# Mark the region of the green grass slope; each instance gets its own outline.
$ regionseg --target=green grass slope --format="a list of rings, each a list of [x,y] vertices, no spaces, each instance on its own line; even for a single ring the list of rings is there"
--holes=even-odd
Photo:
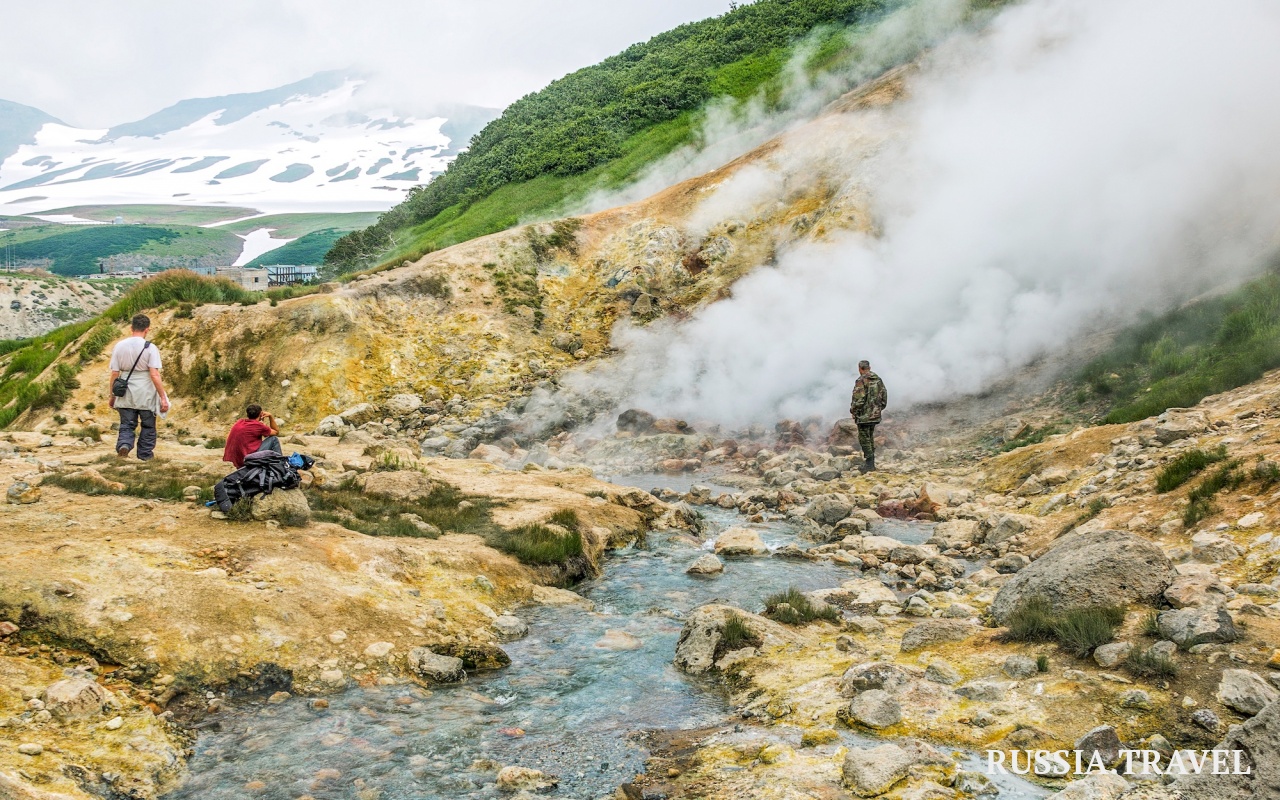
[[[412,256],[515,225],[521,218],[542,214],[591,189],[621,185],[652,161],[693,140],[698,130],[699,112],[711,100],[722,97],[748,98],[778,79],[798,43],[820,31],[838,31],[870,19],[901,3],[890,0],[759,0],[716,17],[678,27],[594,65],[571,74],[519,100],[473,138],[468,149],[430,183],[415,188],[406,199],[367,228],[342,237],[327,256],[328,263],[346,271]],[[829,35],[817,47],[819,61],[848,43],[842,36]]]
[[[1205,397],[1258,380],[1266,371],[1280,367],[1280,272],[1273,271],[1229,293],[1201,300],[1148,320],[1121,333],[1108,351],[1088,364],[1077,377],[1076,401],[1083,405],[1097,405],[1107,423],[1130,422],[1158,414],[1169,408],[1193,406]]]
[[[243,242],[231,231],[185,226],[112,225],[88,226],[45,225],[0,232],[0,248],[12,246],[10,253],[18,261],[48,259],[52,262],[49,272],[69,276],[98,273],[100,259],[122,255],[135,255],[140,265],[173,266],[173,260],[194,262],[203,259],[230,264],[242,250]]]
[[[259,267],[283,264],[320,266],[323,262],[324,256],[333,245],[346,231],[330,228],[309,233],[283,246],[268,252],[249,262],[249,267]]]
[[[72,206],[40,212],[45,215],[69,215],[102,222],[112,222],[116,216],[121,216],[127,224],[170,225],[197,226],[237,219],[259,213],[254,209],[245,207],[223,206],[196,206],[153,204],[105,204]]]
[[[244,235],[261,228],[273,228],[273,238],[295,238],[326,229],[332,229],[344,232],[356,230],[375,223],[379,216],[379,212],[304,212],[267,215],[218,226],[221,229]]]

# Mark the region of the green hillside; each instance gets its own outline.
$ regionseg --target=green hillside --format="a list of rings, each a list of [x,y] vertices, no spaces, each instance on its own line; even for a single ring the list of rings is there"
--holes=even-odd
[[[337,240],[348,231],[329,228],[309,233],[281,247],[268,252],[248,263],[249,267],[258,267],[282,264],[303,265],[321,265],[325,255]]]
[[[1269,370],[1280,367],[1280,271],[1273,271],[1227,294],[1198,301],[1124,330],[1108,351],[1091,362],[1079,373],[1075,399],[1079,404],[1097,406],[1107,423],[1130,422],[1158,414],[1168,408],[1193,406],[1205,397],[1255,381]]]
[[[379,216],[379,212],[304,212],[267,215],[218,226],[221,229],[240,234],[246,234],[261,228],[273,228],[273,238],[296,238],[321,230],[332,229],[344,232],[356,230],[375,223]]]
[[[253,208],[226,206],[196,206],[161,204],[106,204],[73,206],[39,212],[45,215],[69,215],[102,222],[112,222],[116,216],[123,217],[127,224],[180,225],[196,226],[237,219],[259,213]]]
[[[243,242],[231,231],[186,226],[118,225],[71,226],[63,225],[41,225],[0,233],[0,248],[11,246],[10,254],[19,261],[50,260],[49,272],[69,276],[98,273],[100,259],[116,256],[132,256],[131,263],[145,268],[203,263],[231,263],[241,251]]]
[[[515,225],[522,218],[546,212],[594,188],[621,185],[653,161],[696,137],[699,108],[718,96],[746,99],[776,80],[802,40],[818,35],[808,66],[817,70],[849,45],[843,30],[874,18],[900,3],[893,0],[760,0],[717,17],[681,26],[590,67],[577,71],[515,102],[471,140],[469,148],[427,185],[416,187],[405,200],[382,216],[376,224],[341,238],[328,255],[328,263],[345,270],[409,257]]]

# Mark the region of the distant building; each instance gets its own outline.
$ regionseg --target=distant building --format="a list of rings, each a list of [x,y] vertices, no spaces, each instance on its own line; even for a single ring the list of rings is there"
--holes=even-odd
[[[195,266],[191,267],[186,267],[191,271],[199,275],[212,277],[217,275],[218,268],[210,266]]]
[[[268,273],[270,286],[281,286],[302,283],[308,283],[315,280],[318,275],[318,267],[305,265],[274,265],[266,267]]]
[[[112,224],[117,225],[121,225],[125,224],[123,216],[115,216],[112,221]]]
[[[264,268],[230,267],[216,267],[216,276],[226,278],[248,290],[255,291],[262,291],[267,289],[269,285],[268,269]]]

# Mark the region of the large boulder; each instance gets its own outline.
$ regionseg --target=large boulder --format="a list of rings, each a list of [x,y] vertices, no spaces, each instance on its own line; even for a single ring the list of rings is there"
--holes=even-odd
[[[1199,644],[1212,643],[1229,643],[1237,640],[1239,636],[1230,614],[1224,608],[1212,607],[1191,607],[1183,609],[1161,612],[1157,618],[1157,625],[1162,636],[1166,639],[1171,640],[1185,650]]]
[[[693,562],[693,563],[685,572],[696,575],[714,575],[724,572],[723,562],[715,555],[711,553],[705,553]]]
[[[437,485],[427,475],[416,470],[399,470],[394,471],[370,473],[365,479],[364,488],[365,493],[390,499],[404,501],[411,501],[428,497]]]
[[[1026,515],[1014,514],[1000,514],[990,520],[990,529],[984,538],[986,544],[998,544],[1026,531],[1030,528],[1033,522],[1033,518]]]
[[[7,502],[13,504],[32,504],[40,500],[41,493],[41,488],[37,485],[32,485],[24,481],[18,481],[8,487],[6,495]]]
[[[651,414],[639,409],[629,409],[622,412],[616,420],[617,429],[622,432],[628,432],[636,434],[645,434],[653,431],[656,418]]]
[[[1250,800],[1280,797],[1280,702],[1272,702],[1254,717],[1237,726],[1232,725],[1224,740],[1215,745],[1215,751],[1241,752],[1241,773],[1247,770],[1248,774],[1234,774],[1234,770],[1228,770],[1226,774],[1213,774],[1208,768],[1198,775],[1179,776],[1170,787],[1173,791],[1169,796],[1173,800]]]
[[[273,519],[286,522],[293,525],[303,525],[310,517],[310,509],[306,496],[300,488],[292,489],[277,489],[267,494],[255,495],[252,499],[251,514],[253,519],[260,521]]]
[[[1157,601],[1175,576],[1172,564],[1157,545],[1128,533],[1112,529],[1064,536],[1038,559],[1019,572],[1002,587],[990,607],[990,613],[998,623],[1005,624],[1013,612],[1033,597],[1043,597],[1055,610]]]
[[[728,556],[745,556],[764,555],[769,552],[768,548],[761,539],[758,532],[752,529],[743,527],[731,527],[719,535],[715,541],[714,549],[716,554]]]
[[[47,687],[42,696],[45,707],[55,718],[63,721],[89,719],[94,718],[109,710],[113,710],[118,707],[118,702],[109,690],[90,679],[84,678],[68,678],[55,682]]]
[[[1266,706],[1280,700],[1280,692],[1271,686],[1261,677],[1252,671],[1241,669],[1226,669],[1222,674],[1219,686],[1215,696],[1219,702],[1246,716],[1256,716]]]
[[[438,654],[425,647],[418,647],[410,651],[408,655],[408,663],[413,672],[423,679],[433,683],[453,683],[465,680],[466,675],[462,659],[456,657]]]

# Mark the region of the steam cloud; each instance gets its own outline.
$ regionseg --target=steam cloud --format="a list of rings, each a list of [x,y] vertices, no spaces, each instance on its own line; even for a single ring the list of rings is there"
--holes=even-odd
[[[739,172],[708,199],[692,226],[704,228],[731,213],[748,214],[782,197],[789,180],[820,163],[845,181],[842,195],[870,197],[880,235],[849,234],[796,246],[735,284],[731,298],[712,304],[687,321],[617,328],[613,343],[624,352],[613,364],[566,380],[577,393],[606,390],[626,405],[665,415],[742,425],[817,414],[829,419],[844,415],[858,358],[868,358],[888,383],[893,408],[975,392],[1006,373],[1099,328],[1162,309],[1248,276],[1276,246],[1280,204],[1280,106],[1271,99],[1280,78],[1280,8],[1267,0],[1241,0],[1212,8],[1181,0],[1036,0],[1006,10],[979,31],[954,36],[934,51],[911,84],[911,99],[887,111],[843,115],[828,123],[842,128],[783,150],[794,155]]]

